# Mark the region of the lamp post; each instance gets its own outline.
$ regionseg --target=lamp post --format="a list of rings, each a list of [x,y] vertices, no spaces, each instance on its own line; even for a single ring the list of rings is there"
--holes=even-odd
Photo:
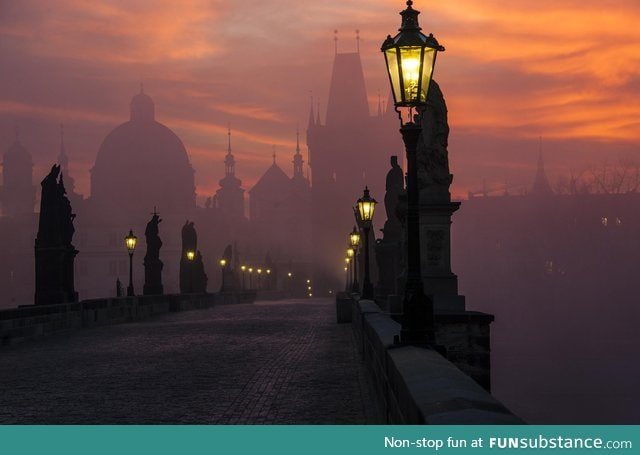
[[[220,266],[221,268],[222,282],[221,287],[221,291],[224,292],[225,290],[225,269],[227,262],[225,258],[221,258],[219,261]]]
[[[368,187],[365,187],[363,196],[357,201],[357,206],[362,222],[364,233],[364,250],[365,254],[364,263],[364,279],[361,297],[364,299],[373,299],[373,286],[370,280],[369,253],[369,234],[377,201],[370,197]]]
[[[263,269],[259,268],[257,270],[258,276],[257,281],[258,279],[257,288],[259,290],[261,290],[262,280],[261,278],[262,270]]]
[[[267,290],[271,290],[272,289],[271,274],[271,270],[269,269],[266,270],[267,276],[267,283],[266,288]]]
[[[248,268],[249,274],[249,287],[252,291],[253,290],[252,281],[253,268],[251,267]]]
[[[360,234],[357,230],[355,226],[354,226],[352,231],[349,236],[350,240],[350,244],[354,252],[353,271],[353,277],[354,275],[352,286],[352,292],[357,293],[359,292],[358,276],[357,267],[357,253],[360,241]]]
[[[245,272],[247,268],[245,265],[243,265],[241,266],[242,276],[242,289],[244,292],[245,288]]]
[[[131,228],[129,234],[125,238],[125,244],[127,248],[129,256],[130,261],[129,274],[129,284],[127,290],[127,296],[135,296],[134,291],[132,275],[132,260],[137,241],[137,237],[133,233]]]
[[[445,50],[432,35],[427,36],[422,33],[418,23],[419,11],[412,9],[412,1],[408,0],[406,9],[400,13],[402,21],[398,34],[393,38],[389,35],[382,45],[381,50],[384,54],[396,110],[400,118],[401,132],[405,146],[407,157],[407,278],[405,290],[401,335],[401,342],[419,344],[432,343],[434,339],[433,301],[425,295],[421,272],[419,217],[419,191],[418,186],[416,153],[418,141],[422,128],[421,124],[422,114],[427,104],[427,97],[437,53]],[[408,122],[403,122],[401,107],[408,113]]]

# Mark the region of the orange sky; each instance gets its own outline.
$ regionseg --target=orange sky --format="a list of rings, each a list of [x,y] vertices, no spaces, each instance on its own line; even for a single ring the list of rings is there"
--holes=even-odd
[[[290,158],[294,151],[296,127],[306,127],[310,91],[325,107],[334,50],[333,29],[339,30],[339,52],[355,51],[355,29],[360,29],[362,58],[373,113],[380,91],[385,99],[388,87],[379,46],[383,39],[398,28],[404,2],[391,0],[303,2],[276,0],[249,0],[242,2],[215,0],[91,0],[20,0],[0,3],[0,151],[13,143],[14,125],[19,124],[21,139],[36,161],[34,180],[38,180],[58,154],[58,124],[65,123],[67,150],[79,191],[87,195],[89,171],[102,140],[111,129],[128,119],[128,103],[141,81],[156,103],[156,118],[181,136],[194,166],[199,195],[213,194],[223,173],[227,123],[231,123],[238,174],[247,190],[270,163],[274,143],[283,169],[290,173]],[[450,153],[456,196],[486,185],[493,189],[507,184],[514,192],[531,184],[541,137],[552,184],[559,176],[605,160],[640,159],[640,79],[639,75],[640,5],[636,0],[598,1],[459,0],[455,2],[415,1],[424,32],[432,32],[448,50],[439,58],[435,73],[448,102],[451,130]]]

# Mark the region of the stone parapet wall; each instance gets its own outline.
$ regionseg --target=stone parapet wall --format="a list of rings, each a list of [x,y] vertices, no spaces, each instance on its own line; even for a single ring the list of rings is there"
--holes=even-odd
[[[394,345],[394,339],[400,332],[400,325],[381,310],[373,301],[352,301],[352,325],[361,355],[371,377],[378,410],[385,422],[393,424],[523,424],[522,420],[515,416],[475,381],[436,351],[407,345]],[[457,328],[452,334],[460,332]]]
[[[183,311],[213,307],[216,300],[216,294],[178,294],[174,295],[142,296],[87,300],[76,303],[51,305],[27,306],[0,311],[0,346],[15,344],[20,342],[89,327],[145,320],[154,316],[172,311]]]

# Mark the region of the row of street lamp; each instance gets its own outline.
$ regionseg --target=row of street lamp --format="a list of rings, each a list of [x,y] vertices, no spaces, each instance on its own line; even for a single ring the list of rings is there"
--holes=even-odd
[[[137,239],[131,228],[129,232],[125,237],[124,240],[129,256],[129,283],[127,289],[127,296],[135,296],[133,281],[133,256],[137,243]],[[222,257],[219,261],[222,273],[222,290],[225,290],[225,269],[227,265],[227,260]],[[192,250],[188,250],[185,254],[188,261],[194,261],[196,257],[196,252]],[[267,273],[272,273],[269,269]],[[244,265],[243,270],[244,272]]]
[[[400,13],[402,21],[399,33],[392,38],[390,34],[380,47],[384,55],[396,111],[400,119],[401,131],[407,155],[407,251],[407,277],[404,294],[402,324],[400,339],[402,343],[427,345],[434,343],[434,320],[432,299],[425,294],[421,271],[419,219],[419,193],[417,173],[417,146],[422,130],[422,118],[428,104],[428,93],[436,60],[437,53],[445,50],[431,34],[424,36],[418,22],[419,11],[412,9],[413,1],[408,0],[406,9]],[[364,234],[364,282],[362,286],[361,299],[373,299],[373,289],[369,275],[369,251],[368,238],[376,202],[369,194],[369,190],[365,187],[363,198],[358,199],[356,216]],[[352,237],[357,234],[355,230],[350,234],[350,245],[355,256],[359,242]],[[354,266],[353,291],[358,291],[355,265],[358,261],[353,261]],[[347,263],[352,254],[347,250]],[[403,121],[403,111],[407,120]]]

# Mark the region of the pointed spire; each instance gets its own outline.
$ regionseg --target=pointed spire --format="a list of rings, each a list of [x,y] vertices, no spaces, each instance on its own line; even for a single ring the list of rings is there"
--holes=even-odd
[[[293,163],[294,167],[293,172],[294,179],[300,179],[304,178],[303,169],[303,165],[304,161],[300,152],[299,137],[299,128],[296,131],[296,152],[294,156]]]
[[[15,142],[18,143],[19,143],[20,135],[20,129],[18,124],[16,123],[14,127]]]
[[[313,109],[314,106],[313,101],[313,95],[311,91],[310,93],[310,107],[307,130],[308,128],[308,130],[312,128],[316,125],[315,117]]]
[[[273,165],[276,165],[276,146],[274,143],[273,147],[273,151],[272,155],[273,159]]]
[[[334,38],[335,54],[339,53],[338,52],[338,29],[334,30]]]
[[[230,121],[228,124],[228,152],[225,158],[225,176],[235,176],[235,160],[231,150],[231,136]]]
[[[542,137],[540,137],[539,141],[539,154],[538,158],[536,174],[534,182],[532,186],[531,193],[533,195],[538,195],[540,196],[553,194],[553,191],[549,183],[548,177],[547,177],[544,165],[542,147]]]
[[[320,115],[320,101],[318,100],[317,104],[316,121],[316,125],[321,126]]]
[[[140,84],[140,94],[144,94],[144,86],[142,81]]]
[[[357,53],[360,53],[360,33],[359,29],[357,29],[355,30],[356,36],[356,47]]]

